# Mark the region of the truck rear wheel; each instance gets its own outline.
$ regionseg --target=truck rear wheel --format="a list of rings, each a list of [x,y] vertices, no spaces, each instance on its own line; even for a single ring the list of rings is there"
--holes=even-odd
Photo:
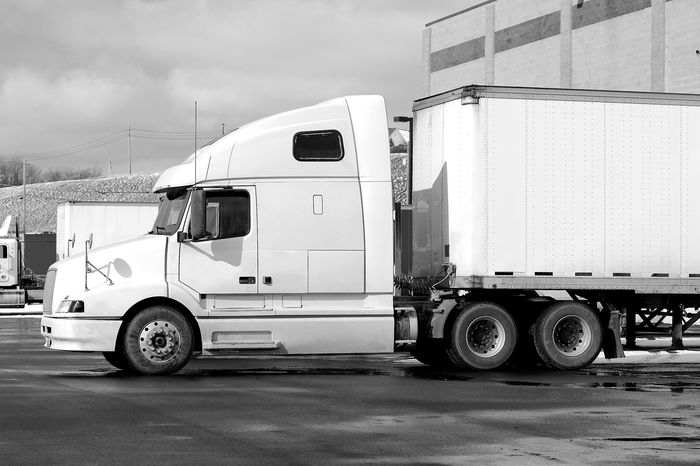
[[[414,349],[411,352],[413,357],[420,362],[436,369],[453,369],[454,367],[447,353],[447,350],[444,345],[444,340],[436,339],[419,338]]]
[[[107,362],[116,368],[122,370],[126,371],[130,371],[131,369],[124,355],[123,351],[117,351],[111,352],[104,352],[102,353]]]
[[[517,342],[517,327],[511,315],[502,307],[492,303],[481,302],[467,305],[459,314],[451,329],[449,347],[447,352],[454,364],[463,368],[477,370],[485,370],[496,369],[505,363],[512,354]]]
[[[191,325],[181,313],[167,306],[157,305],[145,309],[135,316],[128,324],[124,335],[123,346],[125,350],[125,358],[131,368],[135,371],[145,375],[165,375],[174,373],[183,368],[191,357],[193,350],[193,331]]]
[[[595,360],[599,353],[603,342],[603,334],[601,322],[596,312],[588,306],[582,303],[570,301],[555,304],[547,308],[539,317],[535,326],[534,340],[537,351],[546,365],[552,368],[568,370],[579,369],[588,365]]]

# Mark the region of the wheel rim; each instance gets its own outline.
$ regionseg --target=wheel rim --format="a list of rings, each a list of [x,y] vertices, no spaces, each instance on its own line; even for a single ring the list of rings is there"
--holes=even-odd
[[[167,362],[176,356],[180,348],[181,338],[179,329],[172,322],[160,320],[154,320],[145,325],[142,329],[139,336],[139,343],[142,356],[146,359],[152,362]]]
[[[466,335],[467,346],[472,353],[481,358],[489,358],[498,354],[503,348],[505,344],[505,329],[503,324],[498,320],[492,317],[484,316],[475,320],[469,325]]]
[[[552,340],[558,352],[566,356],[574,357],[580,355],[588,349],[591,343],[592,334],[589,324],[583,319],[574,315],[570,315],[562,318],[554,325],[552,333]]]

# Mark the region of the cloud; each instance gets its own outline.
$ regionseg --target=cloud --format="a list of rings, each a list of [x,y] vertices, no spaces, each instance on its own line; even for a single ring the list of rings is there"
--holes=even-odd
[[[18,153],[29,154],[75,146],[125,129],[129,126],[166,131],[192,131],[194,100],[198,101],[201,130],[229,129],[268,115],[343,95],[367,93],[386,95],[391,114],[409,114],[412,100],[420,97],[421,37],[425,23],[462,9],[463,0],[428,2],[421,0],[174,0],[164,1],[25,0],[4,3],[0,21],[0,42],[14,46],[4,48],[0,58],[0,157]],[[192,150],[190,141],[133,140],[132,150],[138,157],[137,170],[161,170],[186,158]],[[96,150],[41,162],[48,167],[67,163],[81,165],[106,164],[109,157],[123,161],[112,163],[116,170],[124,170],[125,143],[117,142]]]
[[[2,92],[0,96],[0,105],[3,109],[3,124],[21,124],[39,121],[61,123],[63,114],[70,113],[72,123],[82,124],[105,117],[116,104],[128,94],[128,90],[113,81],[107,76],[96,75],[86,71],[77,69],[67,71],[54,80],[50,80],[25,68],[18,68],[7,73],[2,83]]]

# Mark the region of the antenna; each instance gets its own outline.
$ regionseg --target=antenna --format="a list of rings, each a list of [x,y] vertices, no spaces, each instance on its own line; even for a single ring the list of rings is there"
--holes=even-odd
[[[194,134],[195,132],[194,141],[194,181],[193,185],[196,185],[197,181],[197,100],[194,103]]]

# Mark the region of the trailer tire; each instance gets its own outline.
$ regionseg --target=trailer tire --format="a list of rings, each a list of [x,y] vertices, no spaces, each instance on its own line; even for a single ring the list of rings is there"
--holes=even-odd
[[[124,352],[119,350],[111,352],[102,352],[103,356],[109,364],[118,369],[125,371],[131,371],[131,368],[125,357]]]
[[[498,305],[487,302],[472,303],[461,310],[451,328],[449,342],[448,354],[453,363],[459,367],[474,370],[491,370],[499,367],[505,363],[511,356],[517,343],[518,335],[517,327],[514,320],[506,309]]]
[[[193,332],[192,327],[188,321],[181,313],[170,307],[162,305],[153,305],[138,313],[128,324],[123,339],[124,354],[130,368],[141,374],[148,375],[167,375],[177,372],[185,366],[193,354]]]
[[[545,309],[539,317],[535,325],[534,339],[537,352],[548,367],[565,370],[575,370],[585,367],[595,360],[599,353],[603,342],[603,334],[601,322],[596,312],[588,306],[580,302],[569,301],[557,303]]]

